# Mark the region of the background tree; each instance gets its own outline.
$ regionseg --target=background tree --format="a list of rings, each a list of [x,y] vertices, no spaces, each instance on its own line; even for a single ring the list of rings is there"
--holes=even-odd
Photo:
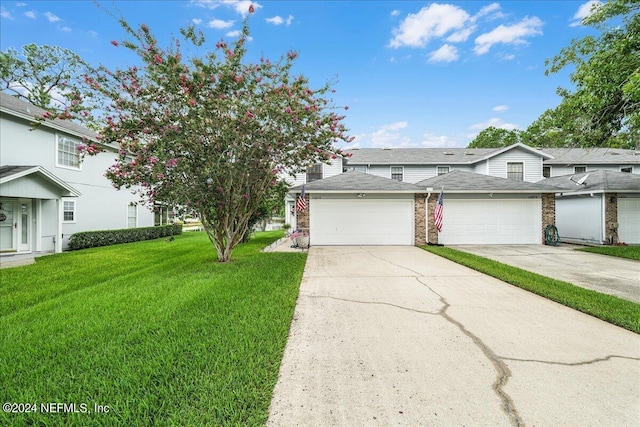
[[[84,77],[88,73],[92,72],[92,67],[70,50],[55,46],[29,44],[22,47],[21,52],[11,47],[4,52],[0,52],[0,82],[2,90],[50,112],[53,118],[66,112],[66,119],[73,118],[87,125],[92,126],[92,118],[86,101],[91,92],[82,90]]]
[[[337,141],[350,141],[342,122],[344,116],[337,114],[326,95],[330,90],[329,84],[312,90],[306,77],[291,73],[297,53],[291,52],[276,62],[263,58],[257,63],[245,63],[245,45],[249,32],[245,20],[241,37],[232,45],[219,41],[214,51],[202,57],[183,58],[178,40],[174,40],[167,49],[161,49],[145,24],[135,31],[122,18],[121,23],[131,39],[121,43],[113,41],[114,46],[124,46],[138,54],[144,66],[111,71],[103,67],[86,78],[86,84],[110,101],[104,108],[101,139],[118,142],[121,148],[117,161],[106,173],[116,187],[142,188],[138,191],[147,202],[158,201],[178,205],[197,212],[221,262],[230,261],[233,248],[245,237],[251,220],[282,175],[304,170],[308,165],[341,154],[334,148]],[[190,27],[181,31],[185,41],[201,47],[205,37]]]
[[[468,148],[496,148],[509,146],[519,142],[521,138],[519,130],[508,130],[491,126],[481,131],[468,146]]]
[[[561,138],[553,139],[555,145],[570,146],[615,146],[632,147],[637,143],[640,132],[640,17],[637,12],[640,8],[639,0],[611,0],[603,4],[596,4],[591,15],[583,20],[583,24],[591,26],[601,31],[598,38],[590,35],[578,40],[574,40],[555,57],[547,61],[547,74],[554,73],[570,65],[575,66],[575,70],[569,77],[576,86],[575,91],[559,88],[557,93],[564,99],[556,109],[545,113],[546,117],[531,131],[544,132],[539,126],[549,123],[564,130]]]

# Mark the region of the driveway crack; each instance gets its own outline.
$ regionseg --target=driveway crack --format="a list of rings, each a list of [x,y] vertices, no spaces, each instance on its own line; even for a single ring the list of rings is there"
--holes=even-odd
[[[561,362],[544,360],[528,359],[523,359],[504,357],[499,357],[503,360],[506,360],[520,362],[527,362],[544,364],[566,366],[576,366],[589,365],[597,363],[605,362],[615,358],[638,361],[640,361],[640,358],[618,355],[608,355],[608,356],[580,362]]]
[[[509,418],[512,424],[517,427],[524,425],[524,422],[520,416],[511,397],[503,390],[511,376],[511,372],[501,357],[497,355],[477,336],[470,331],[460,322],[451,317],[446,310],[451,306],[444,297],[434,290],[426,283],[422,281],[420,277],[417,277],[418,282],[425,286],[433,293],[438,296],[443,306],[438,313],[446,320],[460,329],[460,331],[471,339],[493,365],[496,371],[496,379],[493,384],[492,388],[502,402],[501,408]]]
[[[414,309],[390,303],[377,301],[366,301],[341,298],[329,296],[319,295],[314,295],[308,294],[304,296],[312,298],[318,298],[335,300],[339,301],[355,303],[359,304],[376,305],[381,305],[388,306],[396,308],[403,310],[421,314],[436,315],[440,315],[440,312],[433,312]]]

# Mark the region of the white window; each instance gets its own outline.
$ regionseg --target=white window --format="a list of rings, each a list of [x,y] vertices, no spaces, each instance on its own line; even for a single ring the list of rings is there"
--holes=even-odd
[[[63,222],[68,223],[75,223],[76,221],[76,203],[77,202],[73,201],[64,200],[63,203]]]
[[[552,177],[551,176],[551,166],[543,166],[543,177],[548,178]]]
[[[391,169],[391,179],[393,179],[399,181],[403,181],[403,167],[399,166],[392,166]]]
[[[135,228],[137,225],[137,205],[133,203],[132,203],[128,205],[127,216],[127,228]]]
[[[317,164],[315,164],[312,166],[308,168],[306,176],[306,182],[309,183],[323,178],[323,168],[321,163]]]
[[[574,166],[574,174],[585,173],[587,169],[586,166],[580,165],[582,166]]]
[[[362,173],[366,173],[366,166],[348,166],[345,168],[345,172],[354,171],[360,172]]]
[[[621,166],[620,169],[621,172],[626,173],[633,173],[633,166]]]
[[[508,162],[507,165],[507,179],[522,181],[524,180],[524,164],[521,162]]]
[[[446,174],[450,172],[450,167],[448,166],[437,166],[437,174],[438,176]]]
[[[57,135],[57,153],[56,160],[57,166],[76,169],[80,170],[80,155],[77,148],[81,143],[78,141],[61,135]]]

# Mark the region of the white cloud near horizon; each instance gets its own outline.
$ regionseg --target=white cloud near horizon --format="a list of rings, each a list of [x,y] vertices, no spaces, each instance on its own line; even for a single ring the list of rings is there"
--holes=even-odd
[[[492,118],[482,123],[477,123],[470,126],[470,129],[480,131],[492,126],[496,128],[508,130],[514,130],[519,129],[519,125],[512,123],[508,123],[499,118]]]
[[[429,62],[449,62],[456,61],[459,57],[457,48],[454,46],[449,44],[445,44],[437,50],[430,53],[429,58]]]
[[[494,107],[493,106],[492,111],[500,112],[505,111],[509,109],[509,106],[507,105],[498,105]]]
[[[594,7],[596,8],[601,6],[602,2],[595,0],[590,0],[580,5],[577,11],[574,15],[571,23],[570,24],[571,27],[574,27],[582,25],[582,20],[591,15]]]
[[[191,0],[191,2],[197,6],[209,9],[215,9],[221,6],[233,9],[238,13],[244,17],[249,14],[249,8],[252,4],[255,11],[263,7],[259,3],[249,0]]]
[[[431,148],[450,148],[463,146],[465,144],[460,137],[454,137],[443,135],[438,135],[437,133],[426,131],[423,135],[421,145],[422,147]]]
[[[542,35],[541,27],[543,26],[543,22],[538,18],[534,16],[532,17],[526,17],[516,24],[510,25],[501,25],[489,32],[482,34],[475,39],[475,45],[474,50],[477,55],[482,55],[488,53],[491,48],[497,44],[511,44],[516,45],[523,44],[527,44],[526,38],[535,36]]]
[[[28,11],[23,14],[28,18],[32,19],[36,19],[36,15],[35,11]]]
[[[379,129],[371,133],[356,135],[356,139],[359,147],[362,144],[376,148],[390,148],[416,146],[412,144],[410,138],[401,132],[408,127],[408,122],[404,121],[400,121],[381,126]],[[351,148],[356,145],[348,145],[347,148]]]

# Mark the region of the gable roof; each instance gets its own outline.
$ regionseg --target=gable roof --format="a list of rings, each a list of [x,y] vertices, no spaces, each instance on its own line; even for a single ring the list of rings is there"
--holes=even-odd
[[[559,189],[557,192],[562,192],[559,190],[567,190],[563,192],[577,193],[586,192],[635,192],[640,193],[640,175],[636,174],[620,172],[608,170],[596,170],[584,173],[547,178],[539,181],[540,184],[551,185]],[[584,178],[586,177],[583,184],[576,183]]]
[[[458,170],[454,171],[418,182],[416,185],[423,188],[432,188],[436,190],[443,188],[445,192],[454,193],[485,193],[489,192],[496,193],[553,193],[557,192],[557,188],[547,185],[515,180]]]
[[[59,189],[63,190],[64,195],[70,197],[76,197],[81,196],[80,192],[69,185],[41,166],[26,166],[4,165],[0,167],[0,185],[13,181],[26,176],[34,174],[37,175],[46,182]]]
[[[4,92],[0,92],[0,111],[7,114],[27,120],[32,124],[37,117],[42,117],[46,110],[19,99],[16,97]],[[62,131],[81,138],[85,138],[94,142],[99,142],[97,139],[97,133],[87,128],[69,120],[53,119],[55,120],[44,120],[40,126],[44,126],[55,130]],[[100,143],[104,145],[109,144]]]
[[[489,159],[505,152],[518,148],[538,155],[545,159],[553,158],[549,154],[520,143],[506,147],[494,148],[364,148],[345,150],[343,151],[352,157],[346,158],[346,164],[350,166],[367,165],[439,165],[462,164],[469,165]]]
[[[552,165],[571,165],[594,164],[640,164],[640,151],[628,149],[608,148],[544,148],[545,152],[549,153],[554,158],[546,161],[545,164]]]
[[[381,193],[415,193],[423,191],[418,186],[408,183],[360,172],[351,171],[346,172],[330,177],[308,183],[304,185],[305,191],[309,193],[350,193],[360,191],[365,191]],[[290,193],[301,192],[303,185],[290,188]]]

